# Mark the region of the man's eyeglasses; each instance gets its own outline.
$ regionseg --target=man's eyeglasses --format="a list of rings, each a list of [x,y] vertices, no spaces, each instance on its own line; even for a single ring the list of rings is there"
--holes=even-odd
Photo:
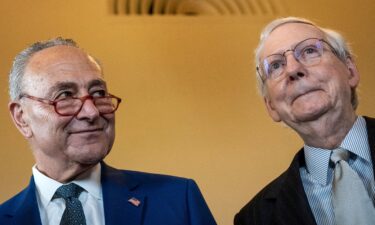
[[[40,98],[32,96],[25,94],[20,95],[20,99],[24,97],[47,104],[53,105],[55,110],[58,115],[63,116],[74,116],[78,114],[82,108],[85,101],[89,99],[93,102],[97,109],[100,114],[109,114],[114,113],[117,109],[122,99],[113,95],[109,94],[105,96],[96,97],[89,95],[78,98],[76,97],[70,97],[62,99],[54,100],[54,101],[47,99]]]
[[[324,44],[327,44],[330,50],[335,54],[337,53],[329,43],[322,39],[314,38],[310,38],[304,40],[300,42],[292,49],[285,50],[282,54],[273,54],[266,57],[261,63],[261,64],[256,67],[257,71],[265,82],[266,79],[274,79],[280,76],[284,72],[287,65],[287,60],[285,54],[292,50],[294,58],[304,66],[311,66],[319,64],[324,51]]]

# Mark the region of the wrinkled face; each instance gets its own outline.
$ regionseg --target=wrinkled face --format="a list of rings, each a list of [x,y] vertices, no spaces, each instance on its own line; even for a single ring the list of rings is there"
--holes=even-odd
[[[274,79],[267,79],[265,82],[267,93],[264,100],[270,116],[277,122],[282,121],[293,127],[297,126],[302,123],[316,120],[325,115],[349,112],[353,110],[350,100],[351,98],[351,88],[355,88],[358,84],[359,80],[359,75],[352,60],[348,58],[345,63],[339,60],[330,49],[326,46],[320,61],[317,65],[309,66],[305,66],[295,60],[291,51],[286,53],[287,64],[284,72],[278,77]],[[308,38],[324,38],[323,33],[313,26],[307,24],[297,23],[288,23],[276,28],[270,35],[265,42],[264,47],[260,55],[262,61],[266,57],[272,54],[281,53],[289,49],[293,49],[299,42]]]
[[[81,111],[75,116],[61,116],[56,113],[53,106],[27,98],[22,98],[21,102],[23,113],[22,117],[26,125],[24,135],[28,138],[33,149],[37,161],[45,161],[52,162],[56,160],[87,165],[95,164],[106,156],[109,152],[114,141],[115,132],[114,130],[115,114],[110,114],[100,115],[92,100],[86,100],[83,105]],[[41,51],[32,56],[26,68],[23,85],[23,93],[40,98],[55,100],[68,97],[80,97],[88,95],[97,96],[105,95],[107,92],[106,85],[103,79],[100,67],[86,54],[77,48],[66,46],[55,46]]]

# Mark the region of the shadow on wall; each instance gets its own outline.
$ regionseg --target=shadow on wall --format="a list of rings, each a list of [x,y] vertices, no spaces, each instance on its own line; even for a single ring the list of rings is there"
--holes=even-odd
[[[109,10],[111,14],[120,15],[186,15],[190,16],[203,15],[266,15],[275,16],[287,13],[286,6],[283,1],[259,0],[109,0]]]

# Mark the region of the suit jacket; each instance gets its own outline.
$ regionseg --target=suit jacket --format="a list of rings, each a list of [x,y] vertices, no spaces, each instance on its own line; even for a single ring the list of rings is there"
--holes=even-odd
[[[198,187],[194,181],[189,179],[131,171],[119,170],[110,167],[102,162],[102,177],[101,177],[104,206],[105,222],[106,225],[205,225],[217,225],[200,192]],[[35,184],[32,176],[29,186],[17,195],[0,205],[0,225],[41,225],[41,222],[37,202]],[[128,202],[132,198],[141,202],[139,205]]]
[[[262,190],[246,205],[245,205],[235,217],[234,222],[235,225],[301,225],[317,225],[304,190],[299,170],[301,166],[305,166],[305,160],[303,150],[302,148],[294,158],[289,168],[284,173],[269,184]],[[374,162],[375,152],[375,119],[365,117],[371,154],[372,162]]]

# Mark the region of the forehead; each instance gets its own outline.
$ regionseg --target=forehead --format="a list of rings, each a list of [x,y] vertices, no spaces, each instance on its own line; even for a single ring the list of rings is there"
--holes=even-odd
[[[61,82],[67,82],[75,84],[78,86],[82,86],[89,85],[94,80],[103,80],[100,66],[96,63],[94,59],[78,48],[70,46],[55,46],[40,51],[34,54],[30,59],[25,69],[24,84],[25,89],[31,88],[36,91],[42,89],[46,90]]]
[[[316,27],[312,25],[303,23],[288,23],[280,26],[273,30],[267,38],[264,43],[264,45],[260,55],[261,59],[269,55],[282,52],[293,47],[298,43],[308,38],[324,38],[323,32]]]

